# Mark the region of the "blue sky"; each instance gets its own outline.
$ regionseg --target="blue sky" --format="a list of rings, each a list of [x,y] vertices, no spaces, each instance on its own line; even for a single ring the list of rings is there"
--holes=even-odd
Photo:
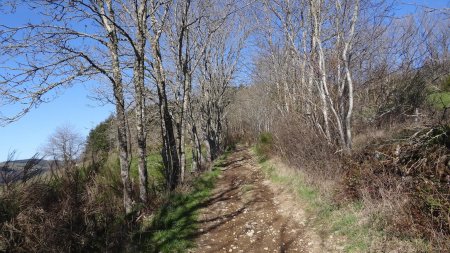
[[[397,15],[405,15],[412,14],[416,12],[417,6],[414,5],[416,4],[419,6],[425,6],[435,8],[446,8],[444,7],[450,8],[450,0],[398,0],[398,6],[396,12]]]
[[[96,102],[89,99],[88,97],[90,89],[81,84],[68,89],[64,90],[61,95],[49,103],[43,104],[26,115],[18,121],[0,128],[0,139],[2,144],[0,146],[0,161],[5,160],[9,152],[16,150],[16,159],[23,159],[28,158],[38,151],[41,146],[45,143],[49,135],[59,126],[66,124],[74,126],[75,130],[85,136],[89,133],[89,130],[108,117],[114,110],[113,105],[103,106],[98,106]]]
[[[88,83],[80,84],[61,92],[61,95],[50,103],[44,104],[33,110],[21,119],[4,127],[0,127],[0,161],[5,160],[9,152],[16,150],[16,159],[30,158],[34,153],[38,152],[40,147],[45,143],[48,137],[57,127],[68,123],[74,126],[75,130],[86,136],[92,128],[109,116],[114,110],[113,105],[102,106],[98,106],[95,101],[90,100],[88,97],[90,91],[89,86],[96,85],[94,81]],[[0,15],[0,24],[17,25],[21,22],[31,21],[37,17],[27,10],[19,10],[14,16],[6,15]],[[449,0],[406,0],[399,3],[415,3],[437,8],[450,7]],[[400,4],[396,12],[397,15],[407,15],[415,12],[416,6],[405,4]]]
[[[80,83],[68,89],[59,89],[57,98],[49,103],[42,104],[37,108],[32,110],[21,119],[6,126],[0,128],[0,162],[6,159],[10,152],[16,151],[15,159],[22,159],[29,158],[37,152],[47,140],[49,135],[58,127],[67,124],[73,126],[77,132],[86,137],[90,130],[113,113],[115,109],[113,105],[100,106],[97,102],[88,98],[93,86],[97,85],[96,81],[90,81],[86,83]],[[12,26],[16,26],[28,22],[36,21],[39,18],[28,9],[18,8],[14,15],[5,15],[0,13],[0,24]],[[14,107],[0,108],[0,112],[10,111]]]

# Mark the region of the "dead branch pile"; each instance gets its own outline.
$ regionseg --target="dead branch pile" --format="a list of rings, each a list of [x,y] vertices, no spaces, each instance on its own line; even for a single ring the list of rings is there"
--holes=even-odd
[[[407,133],[405,137],[386,143],[372,143],[363,151],[355,155],[346,162],[346,173],[344,182],[345,196],[353,198],[378,200],[383,203],[389,213],[389,219],[385,221],[392,232],[408,231],[411,236],[418,235],[431,241],[439,249],[450,249],[450,243],[447,239],[450,235],[450,126],[440,126],[432,128],[422,129]]]

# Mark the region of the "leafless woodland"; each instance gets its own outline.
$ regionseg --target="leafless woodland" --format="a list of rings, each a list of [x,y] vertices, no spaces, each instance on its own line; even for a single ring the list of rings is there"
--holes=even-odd
[[[296,168],[310,173],[313,184],[318,184],[320,178],[341,183],[354,176],[358,166],[372,159],[369,151],[382,139],[397,139],[394,133],[403,130],[413,131],[404,139],[410,142],[404,150],[417,148],[419,153],[426,149],[420,143],[428,137],[446,141],[449,134],[446,95],[450,90],[449,77],[450,9],[402,3],[392,0],[167,0],[54,0],[16,1],[2,0],[0,10],[11,16],[20,8],[30,8],[36,16],[35,21],[12,27],[0,23],[0,120],[3,125],[19,120],[42,103],[50,103],[57,91],[91,80],[96,80],[93,96],[98,102],[115,104],[115,112],[107,138],[112,144],[108,154],[115,153],[119,160],[121,185],[112,187],[121,191],[121,209],[126,214],[133,214],[139,205],[159,205],[149,181],[148,155],[156,150],[162,161],[165,192],[177,192],[205,170],[226,150],[238,143],[254,145],[261,141],[260,135],[270,136],[270,147],[266,147],[265,153],[283,158]],[[443,238],[450,233],[448,216],[450,175],[447,163],[438,176],[432,176],[439,194],[440,212],[432,217],[424,215],[422,220],[433,219],[434,225],[424,225],[423,238],[436,239],[438,247],[449,247]],[[68,164],[78,159],[97,164],[97,154],[88,141],[85,152],[80,152],[81,141],[67,129],[60,129],[47,148],[56,159]],[[422,157],[434,157],[444,164],[448,159],[448,149],[433,150]],[[337,190],[343,199],[365,196],[358,188],[350,193]],[[138,182],[133,181],[129,171],[135,156],[138,170]],[[394,151],[383,150],[387,160],[401,167]],[[75,146],[55,150],[65,137],[70,137]],[[410,15],[399,14],[398,10],[403,4],[417,11]],[[1,109],[19,105],[19,109],[7,115]],[[373,168],[364,178],[381,177]],[[441,130],[423,135],[427,128]],[[361,189],[368,183],[361,178]]]

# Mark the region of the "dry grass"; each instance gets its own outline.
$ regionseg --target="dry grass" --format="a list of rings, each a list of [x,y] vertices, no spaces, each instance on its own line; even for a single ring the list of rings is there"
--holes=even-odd
[[[93,168],[86,169],[74,168],[68,168],[52,177],[43,176],[38,180],[30,181],[26,183],[17,182],[1,193],[0,204],[2,211],[7,210],[1,217],[0,230],[0,251],[13,252],[38,252],[44,250],[48,252],[95,251],[122,247],[121,243],[127,240],[129,225],[123,215],[121,200],[121,191],[110,177],[105,179],[107,173],[95,173]]]
[[[177,234],[177,227],[171,227],[172,223],[163,223],[172,217],[158,216],[169,205],[181,209],[186,209],[184,201],[172,202],[172,196],[162,188],[164,178],[161,173],[160,156],[155,154],[148,157],[148,165],[151,189],[148,203],[135,203],[133,214],[125,215],[122,200],[123,192],[118,157],[111,153],[107,159],[100,164],[93,164],[88,167],[81,167],[63,168],[53,173],[47,173],[26,182],[19,181],[10,184],[0,192],[0,252],[135,252],[144,247],[143,252],[161,245],[142,245],[146,242],[154,243],[153,239],[162,234],[153,229],[148,229],[144,235],[141,231],[145,229],[149,222],[166,224],[165,229],[173,234]],[[201,185],[201,180],[206,180],[209,188],[213,187],[207,180],[212,181],[212,172],[203,175],[197,174],[199,179],[189,178],[189,182],[180,186],[177,190],[177,196],[194,200],[197,196],[192,196],[192,190]],[[170,242],[180,248],[188,244],[187,240],[177,245],[177,240]],[[133,184],[135,194],[134,199],[138,199],[137,182]],[[181,220],[185,218],[181,213],[176,219]]]
[[[381,129],[363,129],[354,139],[354,153],[350,156],[335,152],[336,148],[328,145],[310,129],[304,128],[305,124],[291,118],[285,121],[281,121],[272,134],[272,142],[265,144],[260,141],[256,150],[266,161],[268,156],[279,157],[288,164],[288,168],[293,168],[301,172],[301,181],[309,190],[301,191],[306,199],[324,199],[330,203],[318,211],[333,218],[326,223],[333,224],[350,237],[356,231],[363,234],[360,241],[355,243],[357,251],[387,252],[394,250],[401,252],[448,252],[450,248],[450,224],[450,172],[448,165],[450,158],[450,133],[447,127],[419,129],[400,124]],[[289,175],[282,166],[276,170],[281,175]],[[341,220],[336,224],[332,219]],[[291,174],[287,177],[299,177]]]
[[[450,173],[448,169],[449,154],[448,141],[449,130],[445,127],[442,128],[429,128],[416,131],[409,137],[397,138],[397,142],[375,143],[370,145],[364,150],[347,160],[346,179],[343,184],[345,196],[357,199],[363,199],[366,206],[370,206],[374,213],[378,215],[377,225],[395,236],[425,239],[431,243],[430,250],[446,252],[450,249],[450,243],[447,239],[450,235]]]

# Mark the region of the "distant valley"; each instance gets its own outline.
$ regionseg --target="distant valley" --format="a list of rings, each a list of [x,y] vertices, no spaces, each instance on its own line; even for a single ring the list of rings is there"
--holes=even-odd
[[[54,160],[27,159],[23,159],[21,160],[17,160],[5,162],[0,162],[0,184],[10,183],[18,181],[26,178],[26,180],[50,170],[53,163],[54,165]],[[26,174],[24,178],[25,172]]]

